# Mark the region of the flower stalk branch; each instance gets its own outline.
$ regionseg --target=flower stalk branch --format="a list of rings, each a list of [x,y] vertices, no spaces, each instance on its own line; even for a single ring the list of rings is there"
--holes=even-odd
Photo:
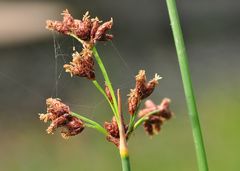
[[[113,89],[112,84],[110,80],[104,65],[100,57],[96,48],[97,47],[93,47],[93,55],[94,55],[97,62],[100,68],[106,83],[109,88],[110,92],[111,95],[113,99],[113,103],[115,110],[117,114],[115,116],[118,123],[119,123],[119,115],[117,102],[115,94]]]
[[[93,50],[93,55],[94,55],[97,62],[99,66],[104,78],[107,85],[109,87],[110,93],[113,99],[113,107],[111,103],[109,103],[111,107],[116,118],[117,118],[117,122],[119,123],[119,116],[117,103],[115,94],[113,89],[112,84],[110,80],[104,65],[100,57],[96,48],[97,47],[93,47],[92,52]],[[104,96],[106,99],[106,95],[105,93],[103,94],[104,91],[102,91],[100,85],[95,81],[93,81],[94,84],[97,88]],[[71,36],[80,42],[81,44],[85,44],[84,41],[83,41],[80,39],[75,35],[71,33],[69,33],[67,34]],[[107,101],[109,102],[109,100]]]
[[[158,110],[155,110],[146,114],[145,116],[136,121],[136,123],[135,123],[133,128],[134,130],[138,128],[143,122],[147,120],[149,116],[153,115],[160,112],[159,108]]]
[[[105,98],[108,102],[115,116],[117,115],[116,111],[112,103],[109,99],[107,95],[103,89],[96,80],[94,80],[92,81],[95,86]]]
[[[107,132],[101,125],[94,121],[90,119],[76,113],[72,112],[71,111],[71,115],[72,115],[82,120],[88,124],[89,125],[84,124],[89,127],[94,128],[100,132],[100,133],[104,134],[105,137],[107,134]]]

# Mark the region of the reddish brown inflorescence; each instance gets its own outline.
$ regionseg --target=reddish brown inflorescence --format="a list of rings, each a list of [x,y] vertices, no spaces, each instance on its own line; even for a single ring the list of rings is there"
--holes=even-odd
[[[147,83],[145,72],[144,70],[140,70],[137,76],[136,77],[136,82],[135,89],[132,89],[129,95],[128,102],[128,106],[129,112],[132,116],[134,114],[140,101],[146,98],[151,95],[155,87],[158,83],[158,80],[162,78],[159,75],[155,74],[155,77],[151,80],[148,82]]]
[[[119,144],[120,138],[118,125],[116,120],[115,117],[113,117],[111,122],[109,123],[110,122],[105,122],[104,124],[104,128],[106,129],[108,133],[107,137],[106,137],[108,141],[113,143],[114,144],[118,147],[119,147]],[[124,125],[125,129],[125,134],[127,130],[127,126]]]
[[[83,20],[74,19],[68,11],[67,9],[62,13],[63,17],[63,21],[58,21],[46,20],[46,28],[50,30],[59,32],[66,35],[70,35],[76,37],[80,39],[83,46],[83,50],[79,53],[77,52],[73,53],[73,58],[71,63],[64,65],[65,70],[71,74],[71,76],[76,75],[76,76],[85,77],[91,80],[95,80],[94,65],[94,61],[92,55],[92,49],[97,41],[103,41],[112,40],[113,35],[107,33],[107,31],[111,29],[113,24],[113,20],[111,17],[111,20],[103,23],[97,17],[93,18],[90,18],[89,12],[86,12],[82,19]]]
[[[78,134],[82,132],[84,128],[84,124],[83,121],[71,115],[70,108],[66,105],[63,103],[62,103],[60,99],[49,98],[46,100],[47,108],[47,113],[45,114],[39,114],[40,116],[39,115],[40,120],[45,121],[43,122],[51,121],[51,123],[47,130],[48,135],[49,134],[53,134],[53,133],[57,128],[62,127],[64,128],[61,132],[63,138],[68,138],[69,136],[73,136]]]
[[[82,40],[92,44],[96,43],[96,41],[102,41],[111,40],[114,36],[106,33],[106,32],[112,28],[113,23],[113,19],[111,17],[111,20],[101,24],[101,22],[97,17],[93,18],[90,18],[89,12],[86,12],[82,19],[83,20],[74,19],[68,11],[67,9],[62,13],[63,17],[63,21],[57,21],[47,20],[46,24],[46,28],[50,30],[56,31],[67,35],[72,34],[76,36]]]
[[[64,69],[73,76],[85,77],[90,80],[95,80],[93,53],[95,44],[99,41],[107,41],[113,39],[113,35],[106,33],[113,27],[113,19],[103,23],[96,17],[92,19],[87,11],[82,19],[74,19],[67,9],[61,14],[63,17],[62,21],[57,21],[47,20],[46,27],[49,30],[56,31],[63,34],[72,36],[82,43],[83,48],[81,52],[75,51],[72,56],[72,61],[68,64],[64,64]],[[128,139],[131,132],[134,128],[134,120],[137,113],[137,110],[141,101],[151,95],[161,77],[155,73],[155,77],[151,80],[147,81],[145,70],[140,70],[135,78],[136,82],[134,89],[131,89],[128,100],[128,110],[130,114],[135,116],[130,120],[129,125],[125,125],[124,123],[121,111],[121,104],[120,91],[118,91],[118,102],[117,106],[119,111],[119,118],[122,118],[119,122],[121,127],[120,126],[121,134],[119,131],[118,123],[115,117],[112,118],[111,122],[105,122],[104,127],[107,132],[107,140],[119,147],[120,140],[120,136]],[[64,128],[60,131],[64,139],[81,133],[88,124],[84,124],[84,122],[71,114],[70,107],[62,103],[60,99],[49,98],[46,100],[47,108],[47,114],[40,114],[40,120],[45,122],[50,121],[51,123],[47,130],[47,134],[52,134],[59,127]],[[138,113],[138,117],[144,119],[144,129],[149,135],[153,135],[159,132],[164,121],[170,119],[173,114],[169,108],[170,100],[166,98],[164,98],[160,105],[155,105],[151,100],[145,101],[145,108]],[[105,92],[104,96],[113,104],[113,97],[110,91],[110,85],[105,84]],[[114,102],[114,112],[117,110]]]
[[[145,103],[145,108],[140,111],[139,110],[138,116],[139,118],[146,117],[147,119],[145,120],[143,125],[145,130],[149,135],[153,135],[158,133],[160,131],[161,127],[164,122],[165,121],[171,118],[173,114],[170,109],[169,107],[170,103],[170,99],[166,98],[164,98],[161,103],[160,105],[155,105],[151,100],[147,100]],[[153,114],[148,116],[149,113],[153,112],[155,111],[157,112]]]
[[[105,92],[110,102],[113,103],[112,95],[111,94],[108,86],[106,82],[105,84]]]
[[[92,55],[92,51],[86,48],[83,48],[82,52],[80,53],[77,52],[73,53],[73,58],[72,62],[69,63],[71,64],[65,64],[64,66],[65,70],[71,74],[71,76],[75,75],[76,76],[85,77],[91,80],[93,80],[95,79],[94,66],[94,61]]]

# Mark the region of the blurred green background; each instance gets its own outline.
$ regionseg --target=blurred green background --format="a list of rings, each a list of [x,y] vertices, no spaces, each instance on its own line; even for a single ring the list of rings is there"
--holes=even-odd
[[[90,0],[86,1],[80,0],[56,1],[0,1],[0,126],[1,130],[0,149],[0,171],[99,171],[121,171],[119,155],[117,149],[94,130],[87,129],[80,135],[67,140],[62,139],[58,133],[47,135],[45,131],[48,125],[39,121],[38,114],[46,111],[45,98],[57,96],[71,107],[72,111],[78,112],[102,123],[111,119],[111,113],[105,101],[90,82],[86,79],[72,78],[61,69],[65,61],[70,61],[73,46],[80,50],[80,46],[73,39],[56,34],[51,34],[45,28],[45,19],[60,19],[61,10],[68,8],[75,18],[80,18],[88,9],[93,17],[98,16],[104,20],[114,17],[114,26],[111,32],[115,36],[112,42],[100,43],[97,46],[109,72],[114,86],[121,89],[126,99],[129,89],[134,87],[134,75],[141,69],[146,69],[148,78],[152,77],[154,73],[159,73],[164,79],[160,81],[160,85],[151,97],[158,104],[163,97],[168,97],[172,99],[171,107],[175,114],[174,118],[166,124],[160,134],[151,138],[146,135],[141,127],[137,130],[129,143],[132,167],[133,171],[197,171],[197,166],[190,125],[187,114],[181,79],[168,16],[165,1],[127,0],[118,1],[104,0],[98,1]],[[189,60],[200,116],[209,164],[210,171],[240,171],[240,165],[240,123],[240,94],[239,90],[240,82],[240,31],[240,5],[239,1],[210,1],[204,0],[200,1],[178,0],[178,5],[189,56]],[[101,78],[98,70],[96,67],[97,79]],[[59,67],[56,75],[54,66]]]

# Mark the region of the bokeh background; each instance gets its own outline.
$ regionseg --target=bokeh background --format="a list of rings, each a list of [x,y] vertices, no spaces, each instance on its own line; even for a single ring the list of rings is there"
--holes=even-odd
[[[182,84],[165,1],[129,0],[116,1],[106,0],[96,1],[92,0],[25,1],[9,1],[0,1],[0,126],[1,130],[0,147],[0,171],[66,171],[121,171],[121,165],[117,149],[94,130],[87,129],[80,135],[67,140],[62,139],[58,133],[47,135],[45,131],[48,125],[38,121],[38,113],[46,112],[45,99],[49,97],[58,97],[71,106],[72,110],[87,116],[102,123],[111,119],[111,112],[105,101],[90,82],[86,79],[72,78],[62,70],[62,65],[71,60],[73,45],[80,51],[81,47],[74,39],[51,33],[44,28],[46,19],[60,19],[61,10],[68,8],[75,18],[81,18],[85,11],[89,10],[92,16],[98,16],[104,20],[114,17],[114,26],[111,32],[115,36],[112,42],[100,43],[97,46],[109,72],[114,87],[121,88],[125,100],[130,88],[134,88],[134,75],[141,69],[146,69],[148,78],[157,72],[165,79],[160,80],[160,85],[151,97],[158,104],[164,96],[172,99],[171,107],[175,114],[174,118],[166,124],[158,136],[148,137],[141,128],[137,130],[129,143],[133,171],[197,171],[197,166],[190,125],[187,113]],[[223,0],[213,1],[204,0],[200,1],[177,0],[187,47],[192,77],[198,105],[210,171],[240,171],[240,123],[240,93],[239,89],[240,83],[239,75],[240,71],[240,5],[239,1],[227,1]],[[97,77],[101,81],[101,75],[96,67]]]

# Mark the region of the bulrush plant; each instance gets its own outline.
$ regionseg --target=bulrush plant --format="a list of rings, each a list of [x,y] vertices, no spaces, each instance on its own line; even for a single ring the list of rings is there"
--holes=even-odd
[[[62,12],[63,20],[61,21],[56,21],[48,20],[46,27],[49,30],[58,32],[76,39],[82,44],[82,51],[80,52],[75,51],[72,55],[72,60],[70,63],[63,66],[66,72],[70,73],[70,77],[84,77],[91,81],[107,101],[113,113],[113,117],[111,118],[102,125],[78,113],[71,111],[70,107],[65,104],[58,98],[49,98],[46,100],[47,110],[47,114],[40,114],[40,120],[45,122],[49,121],[51,122],[47,130],[47,134],[53,134],[56,129],[60,127],[62,137],[66,139],[81,133],[86,128],[92,128],[100,132],[105,136],[106,140],[114,144],[119,150],[122,163],[122,171],[130,171],[130,164],[127,141],[130,139],[132,134],[141,124],[148,135],[152,136],[158,133],[161,129],[163,123],[171,118],[173,114],[169,107],[170,103],[170,99],[164,98],[160,104],[154,104],[154,102],[150,100],[145,100],[145,107],[139,110],[140,104],[152,94],[161,77],[157,74],[149,81],[147,81],[145,70],[140,70],[135,78],[136,82],[135,87],[131,89],[128,98],[128,112],[130,116],[128,122],[123,118],[127,116],[122,111],[122,99],[120,89],[114,90],[104,65],[99,55],[95,46],[98,42],[111,40],[113,39],[113,35],[106,33],[113,27],[113,18],[106,22],[101,21],[96,17],[92,19],[87,11],[81,20],[73,18],[69,12],[66,10]],[[94,69],[96,62],[99,66],[106,85],[100,85],[97,80]]]

